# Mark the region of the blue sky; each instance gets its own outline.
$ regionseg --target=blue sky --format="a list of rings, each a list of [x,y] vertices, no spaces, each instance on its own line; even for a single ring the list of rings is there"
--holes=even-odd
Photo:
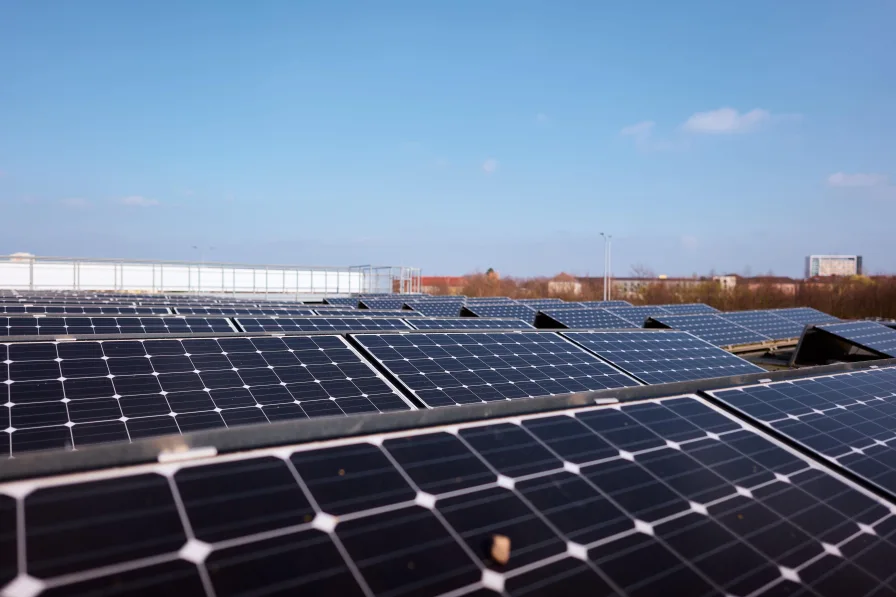
[[[0,5],[0,212],[3,220],[0,253],[198,260],[201,245],[207,260],[334,265],[371,263],[417,265],[427,274],[459,274],[493,267],[507,275],[602,272],[601,230],[614,234],[614,273],[624,276],[635,263],[671,275],[725,271],[800,275],[806,253],[861,253],[871,272],[896,271],[896,35],[896,4],[888,0],[838,1],[671,2],[393,1],[375,2],[93,1],[39,3],[9,0]]]

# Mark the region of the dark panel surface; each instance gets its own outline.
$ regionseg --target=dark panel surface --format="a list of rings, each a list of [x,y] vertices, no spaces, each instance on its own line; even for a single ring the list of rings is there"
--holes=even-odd
[[[87,445],[210,428],[297,418],[409,409],[409,404],[338,336],[309,337],[133,340],[50,343],[43,342],[1,345],[0,384],[1,413],[9,422],[7,432],[13,454],[25,451]]]
[[[132,334],[153,333],[157,334],[176,333],[232,332],[234,330],[227,319],[221,318],[189,317],[57,317],[53,316],[39,317],[24,317],[0,317],[0,335],[11,336],[40,335],[54,335]]]
[[[264,318],[238,318],[237,322],[245,332],[261,332],[344,331],[390,330],[397,329],[406,330],[411,328],[402,319],[385,317],[331,317],[306,317],[270,319]]]
[[[34,490],[14,498],[25,514],[26,564],[30,576],[53,587],[51,594],[181,594],[201,594],[200,570],[217,595],[313,594],[318,595],[501,595],[735,595],[878,596],[891,594],[896,532],[896,517],[889,506],[691,396],[605,408],[595,407],[552,416],[527,416],[517,419],[322,444],[311,448],[292,447],[183,464],[171,477],[125,469],[103,473],[100,480],[83,481],[77,476],[36,482]],[[511,547],[505,564],[492,558],[491,547],[495,534],[509,538]]]
[[[726,346],[759,343],[771,340],[772,339],[723,318],[718,314],[697,315],[661,315],[653,316],[652,319],[672,329],[688,332],[716,346]]]
[[[604,309],[594,308],[551,308],[542,310],[540,312],[566,328],[577,329],[621,329],[639,327],[626,319],[613,314]],[[542,327],[541,322],[537,326]]]
[[[658,384],[763,372],[763,369],[685,332],[656,331],[610,332],[564,332],[563,334],[613,364],[648,384]]]
[[[532,329],[531,325],[522,320],[516,319],[505,319],[470,317],[441,318],[427,317],[412,318],[408,323],[415,328],[421,330],[437,330],[492,329],[496,330],[505,329]]]
[[[441,406],[512,399],[638,385],[634,380],[607,365],[589,353],[554,334],[532,332],[528,333],[495,333],[445,334],[433,333],[358,335],[353,338],[377,359],[427,406]]]
[[[833,323],[817,325],[817,328],[857,345],[880,353],[892,357],[896,356],[896,330],[880,323],[869,321],[857,321],[855,322]]]

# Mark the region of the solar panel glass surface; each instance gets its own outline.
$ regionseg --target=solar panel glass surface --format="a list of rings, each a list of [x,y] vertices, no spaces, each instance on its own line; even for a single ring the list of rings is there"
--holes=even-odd
[[[298,418],[409,409],[406,401],[338,336],[315,336],[311,337],[177,339],[0,344],[0,397],[5,398],[6,433],[1,433],[14,454],[34,450],[79,446],[204,429]]]
[[[171,314],[171,309],[166,307],[144,307],[101,305],[54,305],[2,304],[0,308],[0,313],[11,314],[49,314],[82,315],[164,315]]]
[[[752,311],[730,312],[719,313],[719,317],[773,339],[784,339],[797,338],[802,334],[804,326],[784,318],[770,311]]]
[[[420,330],[435,330],[439,329],[452,330],[475,329],[493,329],[498,330],[502,329],[506,330],[525,329],[532,329],[531,325],[519,319],[505,319],[470,317],[444,318],[435,318],[419,317],[408,322],[413,327]]]
[[[463,303],[460,301],[455,302],[449,301],[420,301],[407,304],[412,310],[426,316],[439,317],[455,317],[459,316]]]
[[[896,330],[877,322],[867,321],[858,321],[854,322],[837,323],[817,325],[817,328],[853,343],[891,357],[896,357]]]
[[[303,332],[326,331],[357,331],[399,329],[405,330],[410,329],[403,319],[383,317],[318,317],[279,318],[275,319],[257,318],[237,318],[237,323],[245,332]]]
[[[481,304],[475,305],[467,305],[466,309],[472,313],[479,317],[488,317],[511,318],[520,319],[529,323],[534,322],[537,311],[529,306],[518,304],[493,304],[491,305]]]
[[[653,317],[654,320],[673,329],[689,332],[695,336],[717,346],[741,345],[743,344],[760,343],[770,340],[770,338],[724,319],[718,315],[712,314],[704,315],[662,315]]]
[[[42,335],[82,335],[105,334],[149,334],[218,332],[234,332],[235,330],[226,318],[186,317],[78,317],[33,316],[31,317],[0,317],[0,335],[11,336]]]
[[[26,569],[31,580],[17,586],[50,586],[53,593],[90,595],[113,586],[119,594],[177,595],[210,594],[386,595],[556,596],[747,595],[879,596],[890,592],[895,514],[880,500],[690,396],[611,408],[590,408],[568,413],[387,434],[372,443],[365,438],[245,453],[165,467],[155,465],[36,480],[24,492],[18,485],[0,486],[0,521],[5,529],[3,583]],[[509,560],[492,555],[495,534],[511,539]]]
[[[684,332],[658,330],[654,331],[611,332],[563,332],[564,335],[621,369],[648,384],[657,384],[706,379],[753,373],[761,373],[765,370],[717,347]]]
[[[646,319],[651,316],[665,314],[667,313],[664,308],[656,306],[631,306],[629,307],[611,307],[606,309],[611,313],[629,321],[637,327],[642,327]]]
[[[609,366],[593,355],[552,333],[456,333],[370,334],[354,336],[355,340],[426,405],[432,407],[523,398],[638,385],[636,381]]]
[[[231,317],[236,316],[256,315],[261,316],[303,316],[316,315],[315,311],[309,308],[279,308],[257,307],[176,307],[178,314],[185,315],[214,315]]]
[[[837,322],[842,321],[835,317],[812,308],[801,307],[799,308],[777,309],[771,310],[773,313],[802,325],[828,323]]]
[[[708,305],[700,303],[694,303],[692,304],[669,304],[659,305],[667,312],[673,314],[690,314],[713,313],[718,313],[718,310]]]
[[[406,302],[407,298],[361,298],[359,305],[360,307],[370,309],[378,309],[401,310]]]
[[[541,312],[559,324],[568,328],[603,329],[621,329],[635,327],[632,323],[603,309],[568,309],[564,308],[558,309],[542,309]]]

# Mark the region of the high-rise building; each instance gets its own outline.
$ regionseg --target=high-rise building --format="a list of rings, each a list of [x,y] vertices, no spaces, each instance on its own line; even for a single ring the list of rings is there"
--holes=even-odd
[[[806,257],[805,276],[808,278],[819,276],[849,276],[862,274],[862,256],[858,255],[811,255]]]

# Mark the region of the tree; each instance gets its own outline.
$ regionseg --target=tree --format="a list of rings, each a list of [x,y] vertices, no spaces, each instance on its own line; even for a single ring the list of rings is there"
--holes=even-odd
[[[632,277],[639,278],[655,278],[657,277],[654,271],[650,267],[646,265],[641,263],[637,263],[630,267]]]

